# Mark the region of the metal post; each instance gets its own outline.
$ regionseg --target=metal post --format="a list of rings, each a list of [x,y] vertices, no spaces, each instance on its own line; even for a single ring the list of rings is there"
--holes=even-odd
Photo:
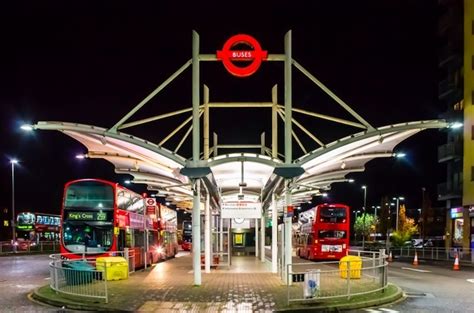
[[[222,217],[220,217],[219,220],[219,251],[220,253],[224,253],[224,249],[223,240],[224,236],[223,231],[223,223],[224,221]]]
[[[15,190],[14,185],[15,187],[14,178],[14,167],[16,162],[15,160],[11,160],[11,165],[12,193],[12,244],[13,252],[17,252],[16,239],[16,232],[15,225],[16,227],[15,214]]]
[[[278,116],[277,89],[277,85],[275,85],[272,89],[272,104],[273,102],[272,109],[272,158],[278,158],[278,123],[277,125],[278,120]]]
[[[399,197],[397,197],[396,200],[396,231],[398,232],[399,216]]]
[[[285,87],[284,89],[285,119],[284,140],[285,144],[284,148],[285,150],[285,164],[292,164],[292,75],[292,71],[291,30],[285,34],[285,50],[284,75]],[[284,269],[288,271],[290,263],[292,265],[292,217],[285,216],[285,233],[284,252],[285,258]],[[291,205],[291,194],[289,187],[290,180],[287,180],[285,196],[286,202],[286,208]],[[285,209],[285,213],[287,213],[287,209]],[[287,275],[285,275],[285,279],[287,279]]]
[[[147,256],[148,252],[147,243],[148,242],[147,237],[147,231],[145,228],[144,233],[144,268],[146,271],[147,267],[147,261],[148,263]],[[145,221],[145,226],[146,224],[146,219]]]
[[[209,157],[209,88],[206,86],[204,86],[204,95],[203,93],[204,101],[204,105],[203,126],[203,144],[204,158],[206,161]]]
[[[364,198],[363,215],[363,225],[362,242],[362,248],[364,251],[365,247],[365,233],[366,227],[365,223],[366,215],[366,195],[367,187],[365,186],[363,186],[364,194]]]
[[[261,236],[260,241],[261,247],[260,252],[260,256],[261,262],[265,262],[265,232],[265,213],[263,213],[260,222],[261,222],[260,233]]]
[[[232,262],[232,251],[233,239],[231,238],[232,236],[232,219],[229,218],[228,221],[228,237],[227,243],[228,253],[228,261],[229,267],[231,266]]]
[[[210,200],[209,193],[206,194],[205,211],[205,230],[204,234],[205,238],[205,248],[204,246],[205,254],[205,271],[206,273],[210,273],[211,253],[211,248],[210,227]]]
[[[278,273],[277,255],[278,251],[277,238],[278,225],[277,216],[277,204],[275,194],[272,194],[272,241],[271,239],[272,245],[272,273]]]
[[[200,258],[201,250],[201,238],[200,215],[200,180],[195,180],[194,184],[193,197],[192,223],[192,239],[193,261],[194,281],[194,285],[198,286],[201,285],[201,262]]]
[[[146,208],[143,209],[144,225],[144,262],[145,264],[144,268],[147,269],[147,265],[148,259],[147,261],[148,251],[148,245],[149,247],[148,236],[146,218]]]
[[[259,239],[258,220],[256,217],[255,222],[255,257],[258,258],[259,254]]]
[[[200,159],[200,140],[199,136],[200,132],[199,113],[200,98],[199,87],[200,82],[199,63],[199,36],[197,32],[193,30],[192,37],[192,103],[193,107],[192,114],[193,118],[192,123],[192,154],[195,167]],[[201,285],[201,266],[200,262],[201,244],[200,209],[200,180],[194,181],[193,200],[192,221],[193,255],[194,285]]]
[[[215,158],[218,154],[218,137],[216,133],[214,131],[213,136],[213,155]]]

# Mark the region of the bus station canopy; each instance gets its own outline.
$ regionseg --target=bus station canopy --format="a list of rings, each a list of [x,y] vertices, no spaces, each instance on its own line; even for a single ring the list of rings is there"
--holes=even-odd
[[[189,163],[185,158],[171,151],[146,140],[125,133],[112,131],[96,126],[62,122],[44,121],[32,126],[36,129],[60,131],[82,143],[88,150],[86,158],[102,158],[113,164],[116,173],[133,175],[133,183],[144,184],[158,196],[163,196],[178,207],[187,210],[192,208],[192,183],[189,178],[181,174],[181,170]],[[447,127],[445,120],[429,120],[397,124],[367,130],[345,137],[314,150],[295,160],[293,165],[301,167],[305,172],[301,175],[293,178],[290,186],[293,204],[311,200],[311,196],[318,195],[330,188],[332,183],[348,181],[347,174],[355,172],[363,172],[367,162],[375,158],[384,157],[392,157],[394,148],[402,141],[424,129]],[[284,180],[275,174],[275,168],[284,165],[281,160],[264,155],[253,153],[230,153],[216,156],[203,161],[211,171],[203,180],[202,188],[210,194],[213,208],[218,210],[222,201],[232,201],[244,198],[251,201],[261,202],[264,208],[268,207],[272,193],[281,194],[284,188]]]

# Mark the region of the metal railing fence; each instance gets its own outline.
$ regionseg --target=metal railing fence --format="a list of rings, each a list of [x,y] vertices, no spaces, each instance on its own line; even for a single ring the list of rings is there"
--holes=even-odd
[[[104,266],[104,270],[97,270],[91,261],[83,260],[70,261],[60,260],[54,260],[50,262],[50,287],[56,292],[72,296],[76,296],[88,298],[101,299],[108,303],[107,280],[107,266]],[[72,268],[67,265],[71,266],[74,264],[78,265],[82,263],[80,267]]]
[[[438,247],[424,247],[420,248],[408,247],[402,247],[398,248],[392,248],[389,250],[394,258],[399,257],[414,257],[416,252],[418,258],[431,260],[446,261],[454,261],[457,253],[459,262],[474,264],[474,255],[472,249],[462,248],[447,248],[449,249]]]
[[[288,305],[292,302],[311,302],[344,297],[348,299],[354,296],[366,294],[384,290],[387,286],[387,265],[385,251],[381,250],[380,252],[364,251],[350,251],[350,257],[344,258],[340,261],[318,262],[310,262],[289,264],[287,268],[287,295]]]
[[[50,265],[50,287],[56,292],[71,296],[97,299],[101,299],[108,303],[107,276],[107,267],[106,263],[100,270],[96,268],[96,258],[97,254],[93,253],[82,253],[81,259],[77,259],[78,255],[70,253],[71,254],[54,254],[50,255],[51,260]],[[108,256],[123,256],[127,261],[129,274],[135,272],[135,255],[133,250],[108,252]]]
[[[59,252],[59,242],[55,241],[41,241],[37,243],[28,241],[19,241],[16,245],[12,245],[11,241],[0,241],[0,255],[4,254],[19,253],[25,254],[30,253],[46,253]]]

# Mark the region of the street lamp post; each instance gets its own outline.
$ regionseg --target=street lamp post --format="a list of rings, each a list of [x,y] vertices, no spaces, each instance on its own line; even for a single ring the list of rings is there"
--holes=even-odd
[[[396,200],[396,230],[398,233],[399,224],[398,226],[399,222],[399,200],[404,200],[404,197],[396,197],[392,199],[395,200]]]
[[[364,191],[364,195],[363,212],[362,210],[363,217],[362,238],[362,247],[364,251],[365,245],[365,232],[366,224],[365,226],[366,208],[366,194],[367,188],[365,185],[361,187]]]
[[[15,205],[14,178],[14,168],[16,163],[17,165],[18,161],[19,160],[13,159],[10,160],[11,165],[11,169],[12,189],[12,224],[11,222],[12,228],[12,243],[13,251],[16,252],[16,231],[15,226],[16,228],[15,217]]]

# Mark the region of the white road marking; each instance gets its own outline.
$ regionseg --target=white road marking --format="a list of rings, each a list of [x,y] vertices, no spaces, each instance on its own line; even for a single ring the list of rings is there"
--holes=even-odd
[[[428,273],[432,271],[426,270],[417,269],[405,267],[401,267],[401,269],[415,271],[417,272]]]
[[[381,311],[373,309],[364,309],[364,311],[374,313],[381,313]]]
[[[474,283],[474,279],[467,279],[467,282]]]
[[[46,277],[46,278],[43,279],[45,280],[50,280],[50,277]]]
[[[399,311],[386,308],[382,308],[379,310],[385,311],[383,312],[387,312],[398,313]]]

